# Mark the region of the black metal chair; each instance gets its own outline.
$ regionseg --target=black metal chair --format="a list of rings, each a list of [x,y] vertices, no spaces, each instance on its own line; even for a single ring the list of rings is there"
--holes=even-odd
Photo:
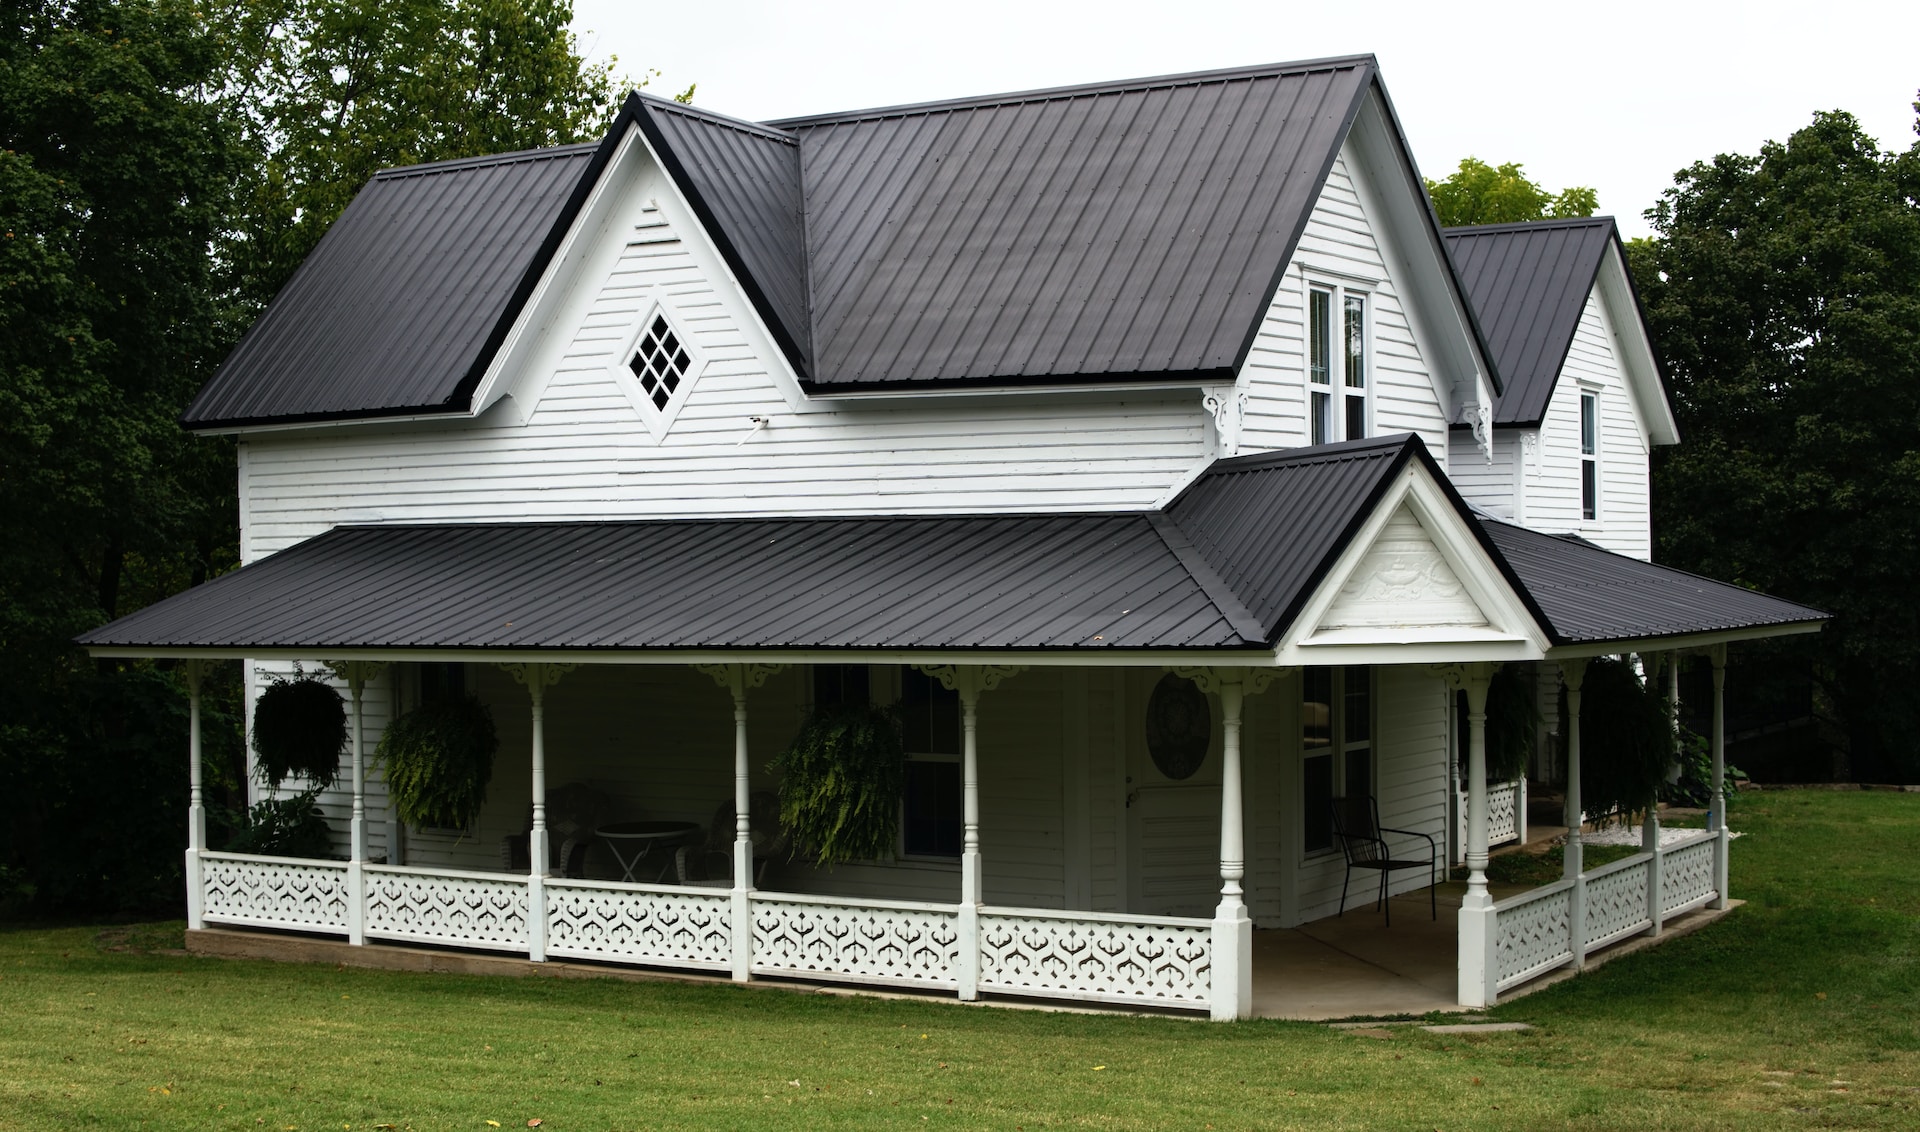
[[[1343,913],[1352,872],[1355,868],[1376,870],[1380,877],[1376,908],[1385,907],[1387,926],[1392,922],[1387,882],[1392,871],[1426,867],[1431,873],[1430,902],[1433,918],[1437,920],[1437,887],[1439,876],[1437,843],[1431,836],[1415,831],[1380,827],[1378,820],[1377,804],[1371,796],[1331,799],[1332,833],[1344,853],[1346,868],[1339,915]],[[1428,843],[1430,854],[1428,860],[1393,858],[1384,834],[1422,838]]]

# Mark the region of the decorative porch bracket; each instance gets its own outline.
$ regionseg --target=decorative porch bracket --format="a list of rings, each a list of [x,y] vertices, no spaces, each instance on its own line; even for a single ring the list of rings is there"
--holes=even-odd
[[[1469,871],[1468,887],[1458,917],[1458,954],[1457,975],[1459,1004],[1468,1007],[1488,1007],[1495,1001],[1498,972],[1498,942],[1494,904],[1488,889],[1486,870],[1488,859],[1488,794],[1486,782],[1486,702],[1494,665],[1486,662],[1434,665],[1429,669],[1452,689],[1467,694],[1469,726],[1467,864]]]
[[[948,665],[918,664],[912,666],[940,683],[945,688],[958,693],[962,707],[963,739],[963,811],[962,894],[956,910],[959,942],[958,998],[968,1001],[977,1000],[981,961],[980,910],[984,903],[980,839],[977,740],[977,710],[980,694],[996,689],[1005,680],[1026,670],[1026,665]]]
[[[1288,670],[1269,668],[1215,667],[1174,667],[1174,674],[1193,681],[1201,691],[1218,695],[1222,705],[1223,741],[1220,872],[1223,887],[1213,926],[1211,1017],[1218,1022],[1252,1017],[1252,923],[1244,898],[1243,880],[1245,875],[1244,814],[1241,736],[1245,696],[1263,691]]]
[[[751,976],[753,928],[750,898],[753,878],[753,862],[750,820],[750,768],[747,723],[747,690],[763,686],[767,678],[787,667],[782,664],[742,663],[692,665],[732,695],[734,707],[735,739],[734,792],[735,826],[731,898],[731,978],[737,982],[748,982]]]
[[[366,684],[380,676],[388,666],[383,662],[355,661],[325,661],[324,665],[333,675],[348,684],[351,703],[351,786],[350,851],[347,872],[348,901],[347,910],[349,943],[364,944],[365,877],[363,867],[367,862],[365,816],[365,761],[363,715],[363,697]]]
[[[206,824],[203,792],[201,705],[201,688],[207,662],[189,658],[182,663],[182,671],[189,695],[189,746],[190,768],[189,841],[185,853],[184,869],[187,889],[187,927],[196,931],[205,927],[205,898],[202,853],[206,848]]]
[[[527,934],[530,961],[542,962],[546,959],[547,912],[545,894],[545,881],[548,868],[548,838],[546,826],[546,797],[544,739],[544,692],[578,666],[571,663],[529,662],[504,664],[498,666],[529,690],[531,704],[531,751],[532,827],[529,834],[529,880],[527,890]]]

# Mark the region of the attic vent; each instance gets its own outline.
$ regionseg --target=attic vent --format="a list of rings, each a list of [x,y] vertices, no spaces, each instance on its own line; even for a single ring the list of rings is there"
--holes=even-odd
[[[691,360],[664,317],[657,314],[648,329],[640,338],[636,351],[627,366],[639,380],[646,395],[657,409],[664,410],[683,381],[691,364]]]

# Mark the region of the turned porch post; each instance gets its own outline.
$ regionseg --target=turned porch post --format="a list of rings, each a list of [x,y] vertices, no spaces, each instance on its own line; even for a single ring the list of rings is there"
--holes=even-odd
[[[363,700],[366,682],[377,677],[386,667],[384,663],[359,661],[327,662],[328,669],[348,684],[351,706],[351,784],[350,851],[347,872],[347,926],[349,943],[364,944],[365,880],[364,866],[368,860],[367,849],[365,800],[365,759],[363,717]]]
[[[1498,972],[1498,943],[1495,908],[1487,884],[1489,800],[1486,779],[1486,703],[1493,665],[1484,661],[1439,667],[1438,672],[1449,685],[1466,693],[1469,721],[1467,866],[1469,870],[1468,885],[1458,917],[1458,943],[1457,980],[1459,1004],[1471,1007],[1491,1006],[1495,1001]]]
[[[205,662],[195,659],[183,661],[182,669],[189,696],[189,736],[190,780],[188,845],[185,852],[185,880],[187,896],[187,927],[196,931],[205,927],[203,878],[201,853],[206,847],[206,825],[203,793],[201,691]]]
[[[1584,815],[1581,782],[1582,769],[1581,722],[1582,689],[1587,660],[1581,658],[1560,662],[1561,679],[1565,689],[1567,709],[1565,819],[1568,829],[1564,850],[1564,877],[1573,881],[1570,906],[1571,967],[1579,968],[1585,965],[1585,885],[1582,832]]]
[[[730,974],[734,981],[745,982],[751,979],[752,953],[752,927],[753,851],[751,835],[751,800],[747,702],[748,690],[762,686],[768,677],[785,667],[777,664],[729,663],[694,665],[730,693],[734,707],[734,782],[735,836],[733,845],[730,926],[731,949]]]
[[[1218,1022],[1249,1018],[1252,1012],[1252,922],[1244,897],[1245,857],[1242,733],[1245,696],[1265,689],[1280,673],[1275,669],[1211,668],[1175,668],[1176,674],[1194,680],[1201,690],[1219,696],[1223,725],[1223,745],[1220,850],[1221,895],[1212,924],[1212,984],[1210,992],[1211,1017]]]
[[[546,787],[544,737],[544,696],[547,689],[573,670],[577,665],[546,662],[532,662],[500,665],[529,691],[531,732],[530,751],[532,821],[528,839],[529,865],[527,896],[527,926],[529,958],[538,963],[546,960],[547,916],[544,883],[549,870],[548,836],[546,825]]]
[[[1712,906],[1718,909],[1726,909],[1728,898],[1730,831],[1726,820],[1724,687],[1726,674],[1727,646],[1723,643],[1710,647],[1713,692],[1710,741],[1712,785],[1708,828],[1716,834],[1714,884],[1716,896]]]

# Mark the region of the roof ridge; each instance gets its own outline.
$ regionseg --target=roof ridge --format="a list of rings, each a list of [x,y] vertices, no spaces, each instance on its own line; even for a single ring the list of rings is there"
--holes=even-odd
[[[1216,69],[1007,92],[799,116],[771,120],[764,125],[782,129],[850,123],[874,119],[946,112],[1110,93],[1142,91],[1192,85],[1368,66],[1378,68],[1377,57],[1372,53]]]
[[[1617,219],[1611,215],[1596,215],[1587,217],[1549,218],[1538,220],[1475,225],[1443,226],[1440,233],[1444,236],[1489,234],[1510,232],[1539,231],[1562,228],[1609,225],[1617,228]]]
[[[1400,432],[1357,440],[1335,442],[1254,453],[1218,459],[1201,473],[1201,477],[1289,464],[1304,464],[1354,458],[1397,451],[1420,439],[1416,433]]]
[[[699,120],[797,147],[799,140],[794,134],[767,124],[726,115],[687,103],[681,103],[637,90],[633,93],[649,108]]]
[[[427,175],[448,171],[525,161],[547,160],[591,152],[599,147],[603,142],[597,141],[572,143],[492,154],[438,160],[383,168],[375,172],[369,180],[379,180],[397,177]]]
[[[1266,628],[1241,599],[1234,589],[1211,564],[1206,553],[1179,524],[1163,511],[1148,512],[1149,525],[1194,581],[1208,597],[1231,627],[1244,639],[1265,644],[1268,636]]]

